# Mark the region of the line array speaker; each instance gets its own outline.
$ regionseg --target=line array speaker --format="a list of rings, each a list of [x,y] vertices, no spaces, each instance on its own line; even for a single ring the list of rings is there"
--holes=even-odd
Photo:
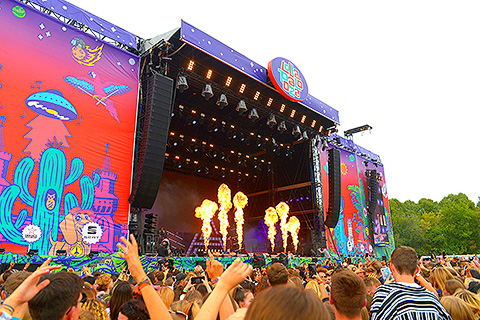
[[[339,217],[341,202],[341,182],[340,159],[340,150],[332,148],[328,152],[328,159],[329,181],[329,204],[327,214],[325,221],[325,225],[330,228],[333,228],[337,225]]]
[[[375,210],[377,206],[378,187],[377,174],[376,170],[367,170],[367,189],[369,194],[368,209],[369,215],[372,216],[375,214]]]
[[[129,200],[133,208],[152,208],[158,191],[162,175],[165,157],[165,153],[171,116],[174,83],[173,79],[154,72],[145,82],[147,84],[144,108],[139,117],[139,126],[137,132],[137,146],[135,151],[136,155],[135,172],[132,193]]]

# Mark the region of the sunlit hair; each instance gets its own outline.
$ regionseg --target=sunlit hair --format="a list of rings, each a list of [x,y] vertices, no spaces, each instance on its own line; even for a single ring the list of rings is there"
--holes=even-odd
[[[105,309],[105,305],[103,303],[96,299],[90,299],[83,303],[82,305],[82,309],[85,310],[93,312],[95,315],[95,319],[98,320],[109,320],[109,318],[108,314]]]
[[[447,280],[445,283],[445,294],[454,295],[455,292],[460,289],[466,289],[466,288],[463,283],[457,280],[457,279],[453,279],[451,280]]]
[[[301,278],[299,277],[293,277],[289,278],[288,284],[292,286],[296,287],[301,290],[304,289],[303,283]]]
[[[310,280],[305,286],[305,290],[311,290],[311,292],[315,294],[321,301],[322,297],[319,285],[316,280]]]
[[[322,302],[315,296],[307,291],[298,289],[287,285],[279,285],[263,291],[262,293],[255,297],[246,314],[244,320],[282,320],[299,319],[306,320],[329,319],[329,314]]]
[[[436,289],[440,290],[442,295],[444,294],[445,290],[445,285],[446,281],[454,279],[452,275],[447,269],[442,267],[439,267],[434,269],[431,273],[430,278],[432,284]]]
[[[168,309],[173,302],[174,300],[174,291],[170,288],[166,286],[162,286],[159,291],[160,297]]]
[[[442,297],[440,301],[446,310],[454,320],[476,320],[475,316],[470,307],[461,299],[457,297],[453,296],[446,296]]]
[[[477,319],[478,318],[480,317],[480,297],[477,295],[467,290],[459,290],[455,292],[455,297],[457,297],[461,299],[466,302],[466,303],[472,310]]]

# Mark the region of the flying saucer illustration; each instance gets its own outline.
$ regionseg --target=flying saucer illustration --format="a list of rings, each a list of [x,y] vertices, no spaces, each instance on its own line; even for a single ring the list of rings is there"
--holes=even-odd
[[[38,92],[31,95],[26,99],[25,104],[33,111],[37,113],[46,117],[58,120],[67,121],[71,121],[77,119],[78,115],[74,107],[63,95],[60,91],[53,89],[49,89],[44,92]]]

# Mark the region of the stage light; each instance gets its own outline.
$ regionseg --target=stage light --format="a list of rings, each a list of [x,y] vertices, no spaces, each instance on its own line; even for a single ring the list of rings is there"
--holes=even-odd
[[[252,108],[248,117],[250,119],[254,122],[255,121],[259,118],[259,116],[257,110],[254,108]]]
[[[323,128],[323,127],[321,124],[318,131],[319,131],[320,134],[322,132]]]
[[[244,84],[242,84],[239,90],[240,93],[244,93],[244,91],[246,87],[246,85]]]
[[[286,131],[287,130],[286,123],[285,121],[281,121],[278,127],[278,131],[280,131],[282,133]]]
[[[184,75],[180,75],[180,73],[177,78],[177,82],[176,87],[179,91],[181,93],[182,93],[189,88],[186,77]]]
[[[283,113],[285,109],[285,104],[282,104],[280,109],[280,113],[281,111]]]
[[[207,73],[206,78],[209,79],[210,79],[212,75],[212,71],[213,72],[210,68]]]
[[[94,258],[95,257],[99,254],[99,251],[93,251],[92,249],[88,255],[90,259]]]
[[[272,130],[273,128],[277,123],[276,118],[275,120],[275,115],[270,113],[269,118],[267,121],[267,124]]]
[[[67,251],[66,253],[66,250],[56,250],[56,255],[66,255]]]
[[[204,171],[207,176],[210,172],[210,169],[207,167],[206,168],[205,166]]]
[[[231,83],[232,79],[233,78],[229,76],[226,81],[225,86],[229,87]]]
[[[222,109],[226,106],[228,105],[227,97],[226,95],[222,93],[216,103],[219,108]]]
[[[292,110],[290,116],[292,118],[295,116],[296,110]]]
[[[0,248],[0,254],[3,254],[5,252],[5,248]]]
[[[296,139],[298,139],[301,135],[301,131],[298,125],[296,125],[293,127],[292,134],[295,138]]]
[[[316,120],[313,120],[311,126],[311,128],[314,128],[316,124]]]
[[[307,131],[304,131],[302,135],[302,138],[300,139],[304,140],[308,140],[309,139]]]
[[[267,103],[267,106],[270,107],[273,101],[272,97],[271,99],[270,97]]]
[[[190,60],[187,68],[188,71],[192,71],[193,70],[194,62],[193,60]]]
[[[244,100],[240,100],[238,104],[236,110],[241,114],[239,115],[243,115],[243,113],[244,113],[248,110],[246,106],[246,104]]]
[[[326,139],[322,139],[322,151],[326,151],[324,150],[328,149],[328,143]]]
[[[306,119],[306,115],[302,115],[301,122],[302,123],[304,123]]]
[[[258,100],[260,93],[259,91],[256,91],[254,98],[254,100]]]
[[[212,97],[213,97],[213,90],[211,84],[206,84],[201,94],[207,101]]]

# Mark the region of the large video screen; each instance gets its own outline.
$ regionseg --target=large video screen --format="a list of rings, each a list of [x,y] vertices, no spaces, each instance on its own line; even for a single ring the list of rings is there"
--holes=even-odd
[[[138,57],[71,27],[25,4],[10,0],[0,1],[0,246],[10,252],[23,253],[30,249],[38,249],[40,254],[53,255],[59,250],[65,250],[69,256],[83,256],[94,250],[113,252],[119,236],[127,233],[129,205],[128,201],[131,185],[133,151],[138,91]],[[51,8],[54,12],[63,8]]]

